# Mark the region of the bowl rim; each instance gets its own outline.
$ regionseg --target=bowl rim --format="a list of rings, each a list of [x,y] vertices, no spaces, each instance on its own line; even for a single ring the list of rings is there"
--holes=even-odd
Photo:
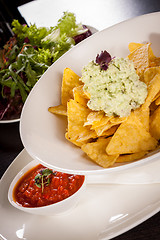
[[[16,118],[18,119],[6,120],[0,120],[0,124],[3,124],[1,123],[5,124],[17,122],[21,121],[20,120],[20,118]]]

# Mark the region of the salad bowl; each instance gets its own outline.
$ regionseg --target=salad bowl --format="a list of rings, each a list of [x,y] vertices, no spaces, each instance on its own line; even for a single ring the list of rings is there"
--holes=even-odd
[[[38,27],[34,24],[29,26],[19,23],[19,21],[14,19],[12,22],[12,30],[13,34],[5,44],[0,52],[0,89],[1,93],[0,98],[0,123],[11,123],[19,121],[22,108],[27,97],[34,85],[53,62],[54,62],[62,55],[75,45],[91,35],[97,30],[92,27],[76,23],[76,19],[74,14],[69,12],[64,12],[64,15],[58,21],[57,25],[49,28],[45,27]]]

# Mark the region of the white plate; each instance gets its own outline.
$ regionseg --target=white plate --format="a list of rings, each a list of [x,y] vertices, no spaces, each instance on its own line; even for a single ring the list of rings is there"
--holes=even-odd
[[[160,53],[160,28],[158,23],[160,20],[160,12],[138,17],[121,23],[97,33],[96,33],[73,48],[65,54],[48,69],[32,90],[24,106],[21,117],[20,124],[20,132],[23,144],[30,155],[40,161],[45,165],[49,167],[54,167],[56,170],[68,172],[73,172],[79,174],[88,174],[98,172],[108,172],[121,170],[139,164],[145,164],[146,161],[150,161],[150,160],[160,154],[159,153],[146,159],[114,168],[105,169],[88,160],[83,152],[65,139],[66,121],[61,117],[59,117],[48,112],[48,107],[60,104],[61,83],[62,75],[64,68],[69,67],[79,75],[81,75],[81,68],[91,60],[95,59],[96,55],[102,50],[107,50],[112,56],[125,57],[129,54],[128,45],[131,42],[144,42],[148,41],[152,43],[152,47],[155,54]]]
[[[136,185],[97,184],[87,184],[86,191],[82,197],[78,205],[67,214],[49,217],[38,216],[23,212],[13,207],[9,202],[7,197],[9,185],[17,173],[28,163],[33,160],[25,150],[23,150],[10,166],[2,178],[0,182],[0,239],[14,240],[23,239],[27,240],[36,239],[40,240],[49,239],[53,239],[64,240],[69,240],[73,239],[80,240],[106,240],[117,236],[129,230],[155,214],[160,210],[160,184]]]

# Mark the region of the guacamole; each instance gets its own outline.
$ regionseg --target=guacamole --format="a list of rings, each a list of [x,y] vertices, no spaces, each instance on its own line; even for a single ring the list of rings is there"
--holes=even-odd
[[[87,104],[91,110],[99,111],[101,110],[105,112],[107,116],[117,116],[124,117],[130,115],[131,111],[139,107],[144,103],[147,96],[147,87],[145,83],[139,80],[139,76],[137,74],[133,64],[128,58],[120,58],[116,57],[109,62],[107,70],[100,69],[100,65],[93,61],[89,62],[89,64],[83,67],[81,80],[84,84],[84,91],[90,94],[90,99]]]

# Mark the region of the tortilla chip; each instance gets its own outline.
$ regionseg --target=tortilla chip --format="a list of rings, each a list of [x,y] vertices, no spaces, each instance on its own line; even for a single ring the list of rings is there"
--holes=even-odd
[[[81,148],[90,158],[92,160],[102,167],[106,168],[113,165],[118,157],[119,156],[118,154],[112,155],[108,155],[105,150],[107,145],[110,140],[110,138],[99,138],[96,142],[84,144]]]
[[[114,126],[105,131],[103,131],[103,134],[102,132],[101,136],[106,137],[111,136],[115,133],[119,126],[120,125],[115,125],[117,126]]]
[[[109,121],[115,125],[119,124],[127,120],[127,117],[114,117],[110,119],[111,120]]]
[[[84,122],[86,121],[87,117],[91,110],[78,103],[74,100],[71,99],[67,104],[67,108],[68,124],[68,135],[69,139],[79,141],[85,141],[91,138],[95,138],[96,136],[95,132],[91,130],[90,129],[88,126],[84,126]]]
[[[157,73],[160,74],[160,67],[151,67],[146,69],[145,68],[143,81],[148,85],[149,85],[151,81],[155,76]]]
[[[160,139],[160,107],[158,107],[152,115],[150,119],[150,132],[153,137],[158,140]]]
[[[149,151],[144,151],[140,152],[131,154],[127,154],[121,155],[117,158],[116,163],[121,163],[134,161],[139,159],[145,156],[148,152]]]
[[[107,131],[114,126],[118,126],[118,125],[123,122],[128,118],[126,117],[127,118],[115,117],[110,117],[104,116],[106,117],[102,118],[101,122],[104,123],[105,123],[106,120],[106,124],[101,125],[97,127],[92,126],[91,130],[92,129],[94,129],[98,137],[101,136],[105,135],[106,130]]]
[[[50,107],[49,106],[48,111],[54,114],[62,115],[67,116],[67,107],[63,105],[57,105],[59,106]]]
[[[65,68],[63,73],[62,90],[61,101],[62,105],[67,105],[67,101],[70,99],[73,99],[73,88],[78,86],[82,85],[82,82],[78,80],[81,78],[74,72],[69,68]]]
[[[158,66],[156,67],[160,66],[160,57],[155,57],[151,59],[150,62],[150,67],[155,67]]]
[[[77,146],[80,147],[85,144],[89,142],[91,141],[89,140],[78,142],[75,140],[70,139],[68,136],[68,132],[65,133],[65,138],[72,143]]]
[[[157,100],[160,96],[160,90],[156,95],[153,100],[153,102]],[[158,105],[157,103],[156,105]],[[157,102],[158,104],[158,101]]]
[[[150,57],[149,48],[151,44],[150,43],[146,43],[148,44],[145,44],[136,49],[128,55],[128,58],[133,61],[135,69],[136,69],[138,74],[140,74],[148,67],[149,67],[150,62],[149,61]]]
[[[73,88],[73,92],[74,100],[79,103],[86,107],[87,107],[88,98],[86,94],[84,93],[83,89],[83,85]]]
[[[108,145],[106,149],[106,151],[109,155],[118,154],[123,154],[134,153],[143,151],[147,151],[155,149],[157,145],[157,140],[150,135],[150,134],[145,128],[138,118],[133,114],[131,114],[129,118],[119,126],[119,127],[113,136]]]
[[[140,108],[136,109],[133,113],[137,118],[138,116],[138,118],[143,125],[148,132],[149,130],[149,123],[150,113],[150,109],[149,107],[143,108],[143,104]]]
[[[144,43],[139,43],[131,42],[131,44],[130,42],[128,46],[130,53],[141,47],[145,45],[145,43],[143,44]],[[156,58],[150,45],[149,47],[149,60],[152,61]]]
[[[109,125],[109,121],[112,117],[113,116],[109,117],[105,115],[102,115],[104,116],[100,119],[99,120],[99,121],[94,122],[91,127],[91,129],[95,129],[93,130],[98,129],[100,128],[100,129],[107,125],[108,123]]]
[[[149,108],[150,112],[150,116],[151,118],[151,116],[155,111],[158,107],[159,106],[155,104],[155,100],[154,102],[152,102]],[[148,119],[150,120],[150,118]]]
[[[160,105],[160,95],[155,101],[156,106],[157,105]]]
[[[91,111],[87,117],[87,120],[84,124],[84,126],[90,125],[95,126],[95,125],[100,123],[101,120],[104,116],[104,112],[102,111],[92,111],[92,113]]]
[[[138,48],[144,45],[145,44],[132,42],[131,43],[130,42],[128,46],[130,53],[134,51]]]
[[[155,100],[156,95],[159,93],[160,89],[160,74],[156,74],[150,82],[148,86],[148,94],[144,104],[143,105],[143,109],[145,109],[149,107],[151,103]]]
[[[112,124],[112,123],[108,121],[109,122],[105,125],[95,128],[95,131],[98,137],[103,136],[104,132],[108,131],[112,126],[114,126],[114,124]]]

